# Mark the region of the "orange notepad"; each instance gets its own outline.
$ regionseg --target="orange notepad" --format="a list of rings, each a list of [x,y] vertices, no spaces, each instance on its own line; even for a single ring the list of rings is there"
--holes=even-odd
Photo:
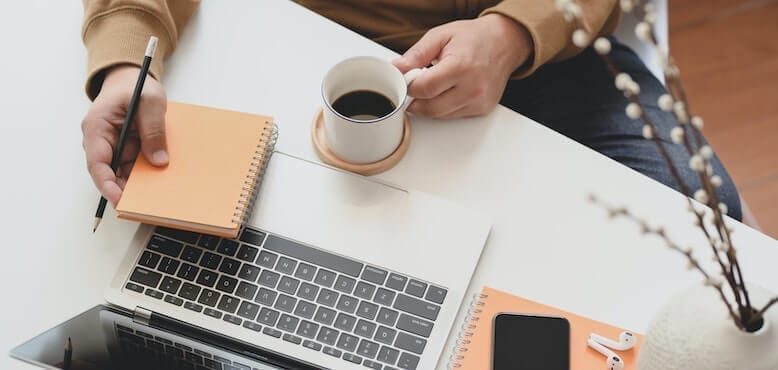
[[[461,343],[455,350],[454,357],[455,361],[449,367],[466,370],[492,370],[491,355],[493,331],[493,319],[499,313],[539,314],[566,318],[570,324],[570,370],[582,370],[601,369],[605,368],[605,356],[588,347],[587,340],[591,333],[595,333],[618,340],[618,336],[624,329],[600,322],[578,315],[528,300],[485,286],[479,296],[474,299],[471,316],[465,332],[460,333]],[[642,341],[642,335],[636,334],[638,341],[633,349],[626,351],[615,351],[624,361],[626,365],[625,369],[634,369],[639,348]]]
[[[165,167],[153,167],[142,155],[138,156],[117,207],[118,218],[227,237],[236,237],[240,227],[248,215],[265,166],[272,150],[276,135],[276,127],[270,117],[186,104],[169,102],[166,115],[166,132],[169,157],[169,164]]]

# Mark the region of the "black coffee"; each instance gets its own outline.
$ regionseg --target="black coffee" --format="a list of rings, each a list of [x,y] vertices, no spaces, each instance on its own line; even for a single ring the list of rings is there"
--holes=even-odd
[[[347,93],[336,99],[332,106],[340,114],[347,117],[359,120],[370,120],[383,117],[393,112],[397,108],[392,100],[380,93],[368,90],[358,90]]]

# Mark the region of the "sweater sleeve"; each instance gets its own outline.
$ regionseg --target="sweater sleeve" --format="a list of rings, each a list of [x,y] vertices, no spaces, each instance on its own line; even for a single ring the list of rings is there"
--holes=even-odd
[[[556,9],[552,1],[522,0],[504,0],[494,6],[483,11],[481,15],[495,13],[504,15],[518,22],[528,30],[534,44],[534,52],[531,60],[514,73],[513,78],[522,78],[528,76],[545,63],[567,59],[582,51],[572,43],[572,34],[575,28],[573,23],[566,20],[560,11]],[[599,36],[607,35],[613,32],[618,24],[620,13],[620,8],[617,0],[577,0],[582,9],[584,27],[589,34]]]
[[[82,29],[82,39],[88,51],[88,75],[85,87],[88,97],[93,100],[100,91],[106,68],[121,64],[140,64],[150,36],[157,36],[159,40],[155,57],[150,68],[151,75],[158,80],[163,72],[163,60],[174,50],[180,34],[197,8],[200,0],[83,0],[84,14],[84,21]]]

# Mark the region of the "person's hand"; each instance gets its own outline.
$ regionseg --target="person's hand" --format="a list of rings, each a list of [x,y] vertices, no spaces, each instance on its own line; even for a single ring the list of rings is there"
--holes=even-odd
[[[111,69],[106,76],[100,92],[92,104],[81,125],[83,136],[83,146],[88,170],[95,185],[102,195],[115,206],[119,199],[128,174],[140,150],[148,161],[154,165],[163,166],[168,163],[164,118],[167,104],[165,92],[161,84],[149,75],[146,79],[134,120],[123,150],[120,167],[115,175],[111,168],[112,156],[118,144],[118,139],[139,73],[141,68],[133,66],[119,66]]]
[[[435,65],[411,83],[408,94],[415,98],[408,109],[411,113],[434,118],[456,118],[482,115],[491,111],[499,101],[511,74],[529,58],[533,50],[531,35],[523,26],[511,19],[498,14],[489,14],[476,19],[451,22],[437,27],[430,30],[400,58],[393,61],[394,65],[403,73],[415,68],[420,68],[430,65],[436,60]]]

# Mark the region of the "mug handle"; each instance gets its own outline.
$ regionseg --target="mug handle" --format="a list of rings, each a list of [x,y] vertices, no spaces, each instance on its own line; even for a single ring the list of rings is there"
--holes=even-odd
[[[416,79],[424,73],[427,69],[426,67],[424,68],[415,68],[409,71],[404,74],[404,78],[407,86],[408,86]],[[411,95],[407,95],[404,106],[404,110],[414,99]]]

